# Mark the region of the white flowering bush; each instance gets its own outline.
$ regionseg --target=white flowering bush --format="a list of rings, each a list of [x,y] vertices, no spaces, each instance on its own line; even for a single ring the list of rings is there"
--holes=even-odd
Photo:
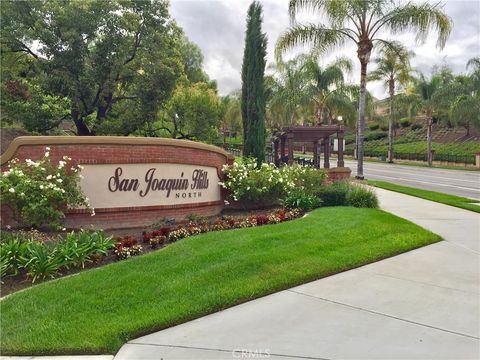
[[[50,150],[47,146],[43,159],[35,161],[27,158],[23,163],[17,159],[11,160],[8,164],[8,170],[3,172],[0,176],[0,199],[3,205],[7,205],[11,208],[17,221],[27,226],[39,227],[44,226],[55,228],[61,228],[61,221],[68,207],[85,207],[91,210],[93,216],[95,212],[90,206],[79,185],[81,165],[71,165],[71,158],[66,156],[57,164],[53,164],[49,156]]]
[[[321,187],[325,179],[325,175],[323,171],[318,169],[303,167],[298,165],[288,166],[277,168],[274,164],[264,163],[258,166],[255,159],[249,158],[233,162],[232,166],[226,165],[223,168],[225,180],[219,184],[229,192],[229,196],[236,201],[244,201],[254,203],[271,203],[279,200],[283,198],[290,192],[295,189],[299,189],[308,192],[314,191],[317,187]]]

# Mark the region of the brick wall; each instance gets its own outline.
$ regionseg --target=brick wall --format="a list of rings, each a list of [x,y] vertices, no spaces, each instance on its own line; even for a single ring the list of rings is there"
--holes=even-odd
[[[11,158],[17,158],[22,161],[28,158],[34,160],[42,157],[46,146],[50,146],[50,157],[53,162],[58,162],[65,155],[71,157],[73,162],[77,164],[116,164],[139,163],[174,163],[216,167],[218,176],[222,179],[222,166],[227,163],[232,163],[233,159],[222,149],[209,145],[182,140],[151,138],[109,137],[19,137],[12,142],[9,147],[1,157],[2,170],[5,170],[6,164]],[[85,210],[69,210],[66,215],[65,224],[68,228],[86,227],[92,225],[98,228],[108,229],[133,227],[149,225],[166,217],[180,220],[191,214],[196,214],[208,216],[218,214],[223,208],[223,199],[219,201],[177,205],[120,208],[108,208],[96,209],[96,215],[92,217]],[[12,223],[11,215],[6,206],[1,207],[2,226]]]

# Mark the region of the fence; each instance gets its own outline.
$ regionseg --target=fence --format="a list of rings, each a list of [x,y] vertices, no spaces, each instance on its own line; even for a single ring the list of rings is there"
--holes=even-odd
[[[467,165],[470,164],[475,164],[475,155],[454,155],[450,154],[434,153],[433,161]],[[422,161],[427,162],[427,153],[408,153],[394,152],[394,158],[399,160]],[[369,157],[386,158],[387,154],[385,151],[364,150],[364,157]],[[348,155],[353,156],[353,149],[347,149],[344,154]]]

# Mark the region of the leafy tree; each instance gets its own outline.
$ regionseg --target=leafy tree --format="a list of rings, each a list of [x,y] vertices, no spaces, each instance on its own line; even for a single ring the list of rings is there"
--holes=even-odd
[[[169,101],[166,105],[166,111],[163,113],[160,125],[156,130],[169,137],[183,139],[193,139],[203,141],[212,142],[218,138],[218,130],[220,127],[220,101],[214,90],[210,88],[207,83],[199,82],[194,84],[181,86],[177,88]]]
[[[2,96],[1,100],[2,112],[2,121],[9,123],[21,123],[27,131],[45,134],[56,127],[69,116],[70,103],[68,98],[63,98],[46,94],[39,85],[33,84],[27,81],[7,80],[2,85],[1,90]]]
[[[388,137],[389,141],[388,152],[388,161],[392,164],[394,157],[394,119],[395,113],[394,108],[395,90],[397,85],[405,85],[411,78],[411,68],[409,59],[412,54],[408,52],[408,50],[399,43],[395,43],[394,46],[384,47],[381,50],[380,56],[373,61],[377,64],[377,68],[369,74],[368,79],[375,81],[384,81],[385,85],[389,91],[390,113],[388,125]]]
[[[386,31],[396,32],[412,30],[416,32],[416,39],[421,42],[425,40],[432,29],[438,33],[437,45],[442,49],[452,28],[451,20],[443,11],[440,3],[425,3],[421,4],[410,2],[404,3],[388,0],[373,0],[369,1],[349,0],[289,0],[289,11],[291,19],[294,25],[283,34],[278,41],[276,48],[276,55],[279,59],[284,51],[298,45],[313,44],[314,50],[320,53],[327,51],[344,44],[348,40],[353,41],[357,48],[357,55],[361,65],[358,134],[358,152],[357,177],[363,178],[363,149],[365,118],[367,68],[372,51],[377,43],[388,45],[392,43],[380,36]],[[295,23],[296,14],[302,10],[312,10],[328,20],[328,25],[318,24],[311,24],[303,25]]]
[[[241,108],[240,100],[234,95],[229,95],[221,98],[221,106],[220,117],[222,121],[223,139],[224,145],[226,142],[226,138],[227,134],[230,136],[236,136],[241,130],[242,125]]]
[[[203,62],[204,58],[202,53],[200,49],[196,44],[192,42],[184,35],[181,40],[180,52],[182,57],[186,76],[189,81],[193,83],[200,82],[208,82],[209,78],[207,74],[203,71]]]
[[[5,46],[3,50],[19,54],[27,54],[36,59],[40,70],[46,75],[40,86],[50,95],[68,99],[70,103],[70,118],[75,124],[78,135],[91,135],[105,131],[105,122],[112,110],[123,102],[128,102],[125,108],[138,115],[132,122],[137,127],[155,118],[161,104],[168,99],[183,71],[183,65],[180,50],[181,32],[169,18],[167,2],[162,1],[97,1],[91,2],[67,0],[63,1],[1,1],[1,35]],[[130,126],[123,125],[125,132],[131,132]],[[120,122],[129,122],[127,118]]]
[[[245,45],[242,69],[242,89],[241,102],[244,138],[244,156],[248,157],[252,156],[257,159],[258,164],[265,159],[265,104],[264,81],[264,75],[266,60],[266,49],[267,43],[266,36],[262,31],[261,27],[262,23],[262,7],[258,2],[254,1],[249,7],[247,17],[247,24]]]

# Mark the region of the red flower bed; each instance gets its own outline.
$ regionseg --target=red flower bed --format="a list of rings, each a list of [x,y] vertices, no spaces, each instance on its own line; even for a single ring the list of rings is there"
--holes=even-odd
[[[200,222],[202,223],[191,222],[187,224],[178,226],[175,228],[164,227],[149,232],[145,231],[142,232],[142,238],[144,243],[148,243],[155,248],[161,245],[166,245],[167,240],[170,243],[189,236],[197,235],[204,232],[225,230],[239,228],[259,226],[278,223],[296,218],[302,214],[297,210],[280,209],[280,210],[263,214],[259,214],[246,217],[225,217],[216,219],[212,222]]]

